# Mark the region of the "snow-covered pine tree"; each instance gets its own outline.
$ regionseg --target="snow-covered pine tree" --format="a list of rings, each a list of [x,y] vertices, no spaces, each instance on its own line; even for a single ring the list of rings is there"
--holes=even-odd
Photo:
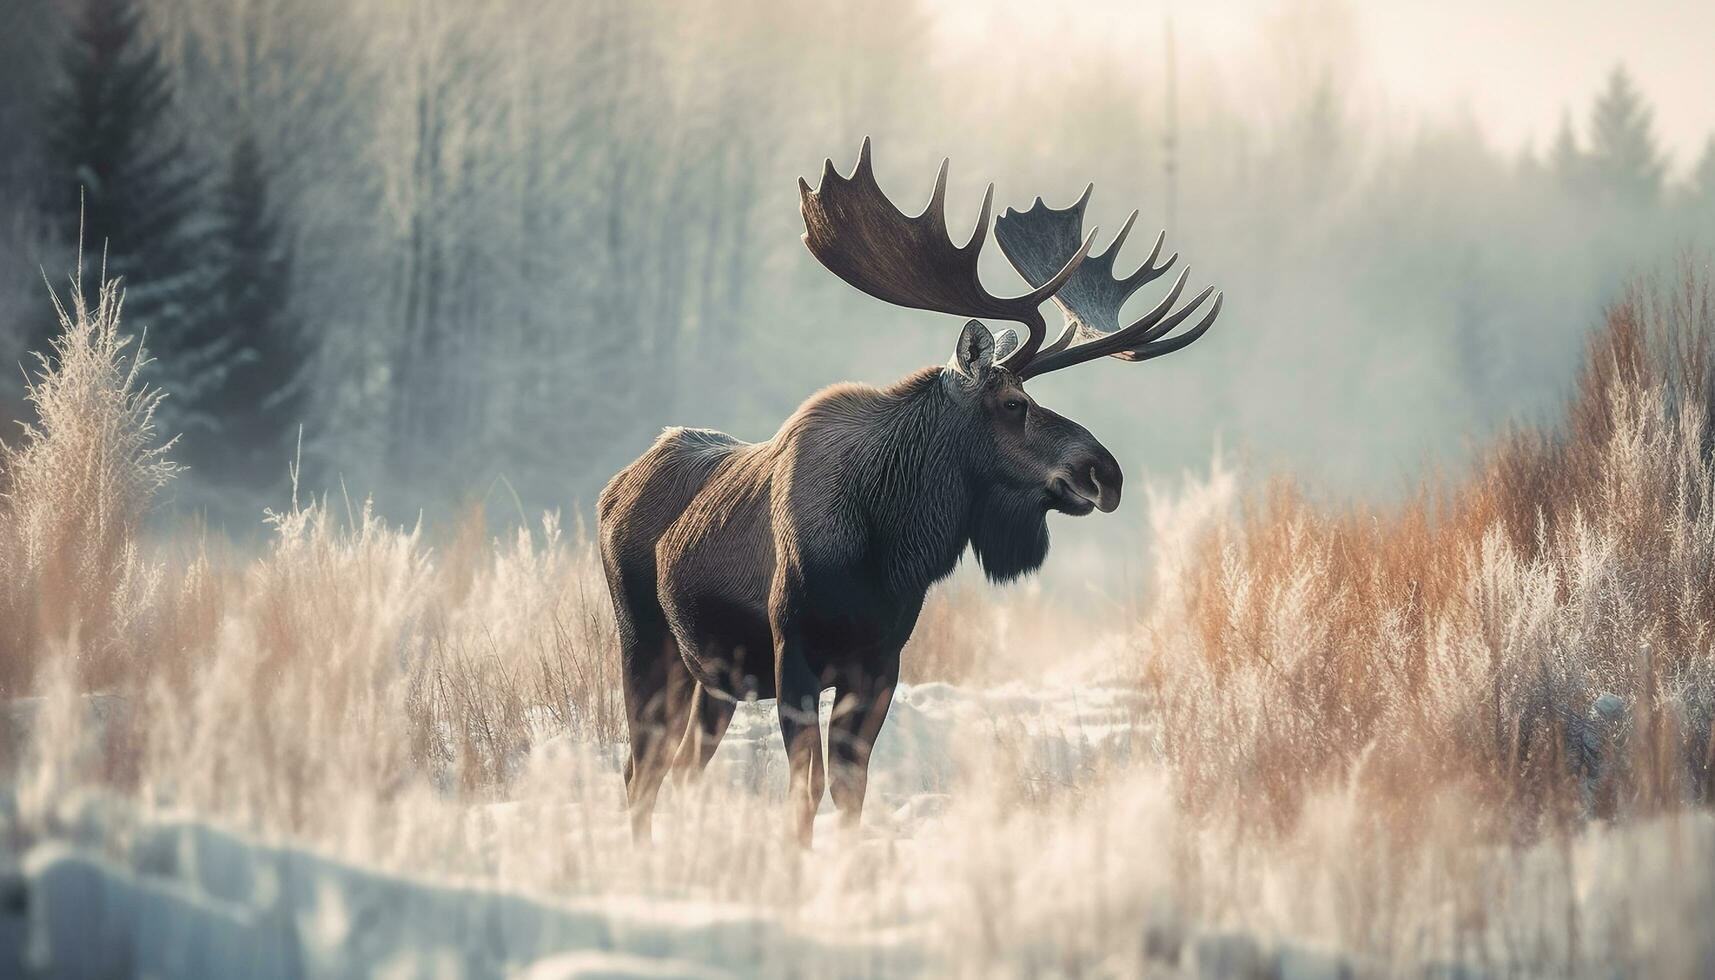
[[[1589,152],[1585,160],[1593,190],[1619,204],[1635,208],[1651,205],[1658,200],[1665,166],[1652,131],[1652,114],[1623,67],[1616,67],[1592,108]]]
[[[255,136],[246,129],[237,139],[219,189],[211,254],[214,260],[210,328],[203,347],[222,356],[205,374],[198,400],[199,408],[219,423],[212,439],[198,440],[193,432],[184,440],[180,454],[212,480],[264,491],[285,478],[303,408],[307,350],[291,309],[292,256],[288,239],[270,202],[268,173]]]
[[[195,400],[186,383],[210,357],[193,349],[204,307],[207,277],[201,240],[201,169],[191,161],[172,114],[173,86],[157,46],[147,35],[139,5],[132,0],[86,0],[60,53],[61,81],[48,100],[43,206],[66,242],[76,242],[81,231],[88,266],[105,261],[106,275],[124,280],[127,321],[138,331],[146,330],[171,396],[167,425],[173,431],[186,427]],[[46,350],[46,324],[43,335],[30,338],[33,349]],[[82,278],[86,285],[102,281],[93,271]]]

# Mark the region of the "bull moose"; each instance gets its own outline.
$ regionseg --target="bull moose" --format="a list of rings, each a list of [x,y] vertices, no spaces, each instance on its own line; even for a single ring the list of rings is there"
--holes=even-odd
[[[988,578],[1001,583],[1038,569],[1048,551],[1047,513],[1112,512],[1119,503],[1123,476],[1114,456],[1082,426],[1037,404],[1022,386],[1035,376],[1106,356],[1139,362],[1180,350],[1205,334],[1220,312],[1220,294],[1192,329],[1171,334],[1215,292],[1212,286],[1175,310],[1189,272],[1182,271],[1162,302],[1123,329],[1118,315],[1129,296],[1171,267],[1178,254],[1158,263],[1165,231],[1136,272],[1116,277],[1113,261],[1138,214],[1135,210],[1104,253],[1089,254],[1097,232],[1081,233],[1091,187],[1069,208],[1008,209],[993,225],[1003,253],[1032,290],[1014,298],[995,297],[978,280],[978,258],[988,231],[994,187],[990,184],[969,243],[956,247],[947,234],[944,211],[947,164],[944,160],[926,210],[913,218],[896,209],[875,182],[867,138],[850,178],[827,163],[818,189],[799,181],[806,246],[824,266],[854,287],[889,303],[968,318],[948,365],[923,368],[884,388],[839,383],[809,397],[766,442],[750,443],[707,429],[671,428],[606,486],[599,499],[599,546],[617,620],[630,747],[624,773],[634,836],[647,841],[656,795],[668,771],[696,774],[706,767],[740,700],[774,698],[789,762],[789,809],[797,839],[808,846],[824,786],[818,703],[824,689],[836,689],[828,741],[830,792],[845,821],[856,822],[864,801],[871,748],[890,707],[901,655],[931,585],[952,573],[968,544]],[[1051,343],[1039,306],[1051,298],[1063,311],[1065,326]],[[977,317],[1017,322],[997,339]]]

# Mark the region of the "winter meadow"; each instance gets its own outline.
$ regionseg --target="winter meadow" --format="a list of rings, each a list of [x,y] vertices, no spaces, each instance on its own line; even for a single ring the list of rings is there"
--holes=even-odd
[[[1056,6],[955,1],[658,0],[8,0],[0,34],[0,361],[0,582],[0,976],[57,977],[1572,977],[1715,976],[1715,116],[1707,109],[1715,15],[1670,4],[1438,5],[1299,0]],[[880,188],[914,215],[945,155],[949,233],[962,244],[992,180],[995,209],[1070,205],[1089,180],[1099,248],[1139,208],[1120,268],[1144,261],[1156,229],[1226,304],[1206,338],[1158,363],[1096,362],[1030,382],[1029,393],[1099,436],[1126,474],[1116,512],[1047,517],[1055,545],[1038,575],[991,585],[971,559],[931,591],[907,643],[856,827],[823,800],[806,850],[788,832],[789,763],[773,701],[740,703],[705,773],[666,782],[649,844],[634,844],[627,816],[628,719],[616,616],[598,543],[596,495],[668,425],[706,426],[763,441],[814,391],[843,380],[885,385],[953,353],[962,319],[885,305],[842,282],[805,249],[796,178],[849,172],[867,135]],[[1028,289],[991,241],[981,278],[999,296]],[[1145,286],[1127,313],[1154,307],[1171,279]]]

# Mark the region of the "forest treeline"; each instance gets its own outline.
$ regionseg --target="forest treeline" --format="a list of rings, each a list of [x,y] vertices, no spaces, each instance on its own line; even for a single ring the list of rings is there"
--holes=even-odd
[[[127,284],[126,323],[147,332],[166,430],[181,433],[181,505],[245,526],[285,493],[288,463],[300,454],[308,488],[369,492],[401,514],[485,495],[532,509],[583,503],[664,424],[706,424],[761,438],[812,388],[847,376],[879,381],[945,356],[953,334],[931,316],[884,309],[821,272],[799,244],[795,177],[816,175],[826,154],[848,168],[862,135],[875,135],[881,183],[908,209],[926,197],[935,162],[951,154],[953,235],[962,241],[986,181],[997,181],[997,206],[1068,202],[1093,178],[1095,219],[1112,230],[1134,205],[1193,266],[1194,287],[1214,280],[1230,297],[1222,323],[1194,355],[1155,372],[1092,370],[1041,387],[1127,457],[1170,468],[1200,460],[1220,434],[1360,492],[1403,486],[1424,454],[1448,453],[1512,416],[1551,405],[1569,378],[1593,313],[1634,273],[1715,240],[1715,136],[1693,161],[1671,161],[1653,134],[1647,95],[1617,66],[1592,104],[1572,107],[1547,146],[1499,147],[1460,112],[1402,125],[1369,106],[1355,58],[1338,30],[1294,30],[1292,4],[1258,30],[1258,73],[1241,74],[1211,53],[1183,52],[1170,106],[1158,51],[1028,59],[1029,70],[940,43],[934,16],[920,1],[750,0],[698,8],[667,1],[15,0],[0,50],[1,141],[0,358],[29,366],[56,326],[42,272],[65,289],[82,227],[89,289],[100,261]],[[24,379],[7,371],[0,414],[16,417]],[[988,256],[992,289],[1010,289],[1004,263]]]

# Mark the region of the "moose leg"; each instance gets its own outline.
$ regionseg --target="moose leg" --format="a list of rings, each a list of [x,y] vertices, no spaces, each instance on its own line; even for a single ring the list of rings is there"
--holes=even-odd
[[[806,662],[802,650],[796,642],[782,642],[777,660],[776,674],[778,718],[788,759],[789,775],[788,803],[796,836],[801,846],[807,848],[812,843],[814,818],[824,790],[824,781],[818,708],[821,684]]]
[[[889,711],[897,676],[897,667],[881,671],[852,670],[837,688],[828,741],[830,788],[834,802],[841,812],[843,823],[849,827],[858,825],[866,792],[869,763],[874,743]]]
[[[710,762],[736,710],[736,703],[730,699],[716,696],[699,682],[692,696],[686,728],[675,754],[672,767],[677,779],[681,780],[701,774]]]
[[[683,732],[695,684],[678,653],[675,642],[663,624],[659,632],[651,630],[646,642],[622,642],[622,681],[630,739],[630,751],[624,767],[625,780],[634,841],[649,841],[652,816],[659,789]]]

